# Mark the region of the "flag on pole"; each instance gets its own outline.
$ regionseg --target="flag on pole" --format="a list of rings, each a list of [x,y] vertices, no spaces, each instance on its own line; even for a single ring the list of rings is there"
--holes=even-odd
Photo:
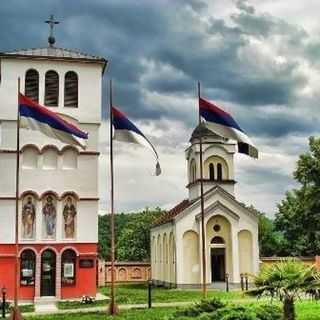
[[[114,130],[114,134],[113,139],[119,141],[138,144],[142,145],[146,147],[151,150],[155,157],[157,162],[156,165],[156,174],[157,176],[161,174],[161,168],[159,162],[159,157],[157,151],[151,143],[143,133],[128,119],[126,115],[113,106],[112,109],[113,122]]]
[[[86,145],[86,141],[88,138],[88,134],[80,129],[75,125],[67,121],[61,116],[54,112],[21,94],[19,94],[19,111],[20,115],[21,127],[30,128],[28,129],[39,131],[49,137],[59,140],[64,143],[68,144],[77,145],[85,149]]]
[[[205,120],[205,124],[208,129],[225,138],[236,140],[238,143],[238,152],[246,154],[254,158],[258,158],[258,150],[251,141],[244,131],[240,127],[230,114],[220,108],[216,105],[200,97],[199,100],[200,116]]]

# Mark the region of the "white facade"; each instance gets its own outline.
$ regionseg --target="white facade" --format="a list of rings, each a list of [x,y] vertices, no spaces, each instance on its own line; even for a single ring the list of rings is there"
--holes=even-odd
[[[47,55],[32,54],[32,51],[0,54],[1,73],[0,92],[0,201],[0,244],[14,244],[15,205],[16,135],[17,128],[16,123],[18,103],[18,78],[21,79],[20,93],[24,94],[25,88],[25,75],[28,70],[33,69],[39,73],[39,104],[44,105],[45,87],[45,75],[47,71],[53,70],[59,74],[59,101],[58,105],[49,109],[70,116],[80,127],[84,131],[90,134],[85,152],[79,148],[67,146],[38,132],[20,128],[20,144],[21,148],[20,167],[20,180],[19,237],[21,243],[53,243],[69,242],[78,243],[98,243],[98,157],[99,129],[101,121],[101,100],[102,76],[106,61],[95,57],[87,56],[71,57],[66,54],[71,52],[63,49],[49,48],[53,54]],[[54,194],[57,200],[56,211],[56,231],[54,239],[45,239],[42,234],[43,222],[42,210],[44,197],[50,193]],[[36,212],[35,219],[35,232],[34,237],[26,239],[22,236],[22,197],[28,193],[34,194]],[[74,239],[65,239],[63,232],[63,198],[68,194],[72,195],[77,203],[76,229]],[[64,107],[65,74],[70,71],[74,72],[78,78],[78,107]]]
[[[200,201],[200,164],[199,135],[203,136],[203,171],[205,219],[206,259],[206,278],[208,284],[225,281],[227,275],[231,283],[239,284],[241,274],[259,272],[258,218],[253,212],[237,201],[234,195],[234,175],[233,156],[235,152],[235,145],[212,133],[202,127],[198,127],[194,132],[191,138],[191,145],[186,151],[186,158],[188,162],[189,197],[163,216],[151,231],[151,247],[152,279],[157,283],[178,287],[199,286],[202,282],[201,210]],[[171,243],[168,239],[172,239]]]

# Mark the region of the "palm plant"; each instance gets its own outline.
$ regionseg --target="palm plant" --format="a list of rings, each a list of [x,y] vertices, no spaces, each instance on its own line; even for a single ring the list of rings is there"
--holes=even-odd
[[[320,277],[313,266],[307,266],[296,259],[293,258],[288,260],[284,260],[278,263],[263,267],[259,274],[254,277],[255,288],[249,291],[247,294],[257,296],[268,295],[272,298],[277,296],[283,304],[283,316],[285,320],[295,320],[295,308],[294,304],[296,299],[311,290],[320,288]]]

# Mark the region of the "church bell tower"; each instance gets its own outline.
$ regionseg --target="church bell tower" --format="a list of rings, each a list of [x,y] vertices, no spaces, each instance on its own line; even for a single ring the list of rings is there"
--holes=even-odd
[[[234,176],[234,154],[236,150],[235,144],[224,138],[217,135],[205,127],[205,125],[201,124],[196,127],[191,136],[190,141],[191,145],[186,149],[185,153],[187,162],[188,180],[187,187],[189,191],[189,200],[191,201],[200,196],[200,185],[201,181],[200,176],[200,137],[202,137],[203,163],[203,178],[204,192],[205,192],[218,185],[230,194],[234,195],[234,187],[235,183]]]

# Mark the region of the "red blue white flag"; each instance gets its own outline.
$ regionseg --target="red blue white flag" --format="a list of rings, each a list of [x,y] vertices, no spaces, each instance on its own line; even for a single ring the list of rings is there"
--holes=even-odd
[[[112,108],[113,124],[114,130],[114,134],[113,139],[119,141],[137,144],[144,146],[151,150],[155,157],[157,162],[156,165],[156,174],[157,176],[161,174],[161,170],[159,162],[159,158],[158,154],[156,150],[152,144],[144,134],[136,127],[134,123],[129,120],[126,115],[113,106]]]
[[[216,105],[200,97],[199,100],[200,116],[205,120],[205,124],[208,129],[225,138],[236,140],[238,143],[238,152],[246,154],[254,158],[258,158],[258,151],[257,149],[246,134],[240,127],[230,114],[225,111]]]
[[[21,94],[19,94],[19,104],[20,122],[22,127],[24,127],[41,132],[47,136],[61,141],[62,142],[68,144],[77,145],[85,149],[86,143],[87,138],[88,140],[88,133],[83,131],[75,125],[66,120],[60,115],[54,112]]]

